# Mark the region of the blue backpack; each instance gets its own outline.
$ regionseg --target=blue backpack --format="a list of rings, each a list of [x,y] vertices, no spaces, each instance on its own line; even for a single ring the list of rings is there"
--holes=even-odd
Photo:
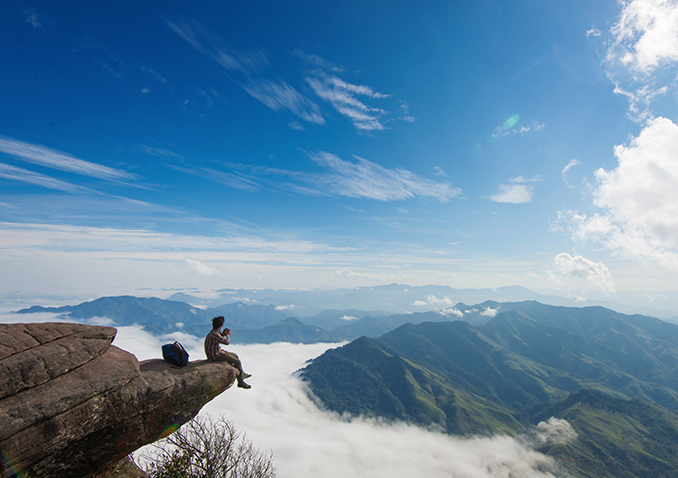
[[[189,355],[184,348],[179,342],[175,342],[172,344],[166,344],[162,346],[162,351],[163,359],[168,362],[172,364],[181,367],[187,366]]]

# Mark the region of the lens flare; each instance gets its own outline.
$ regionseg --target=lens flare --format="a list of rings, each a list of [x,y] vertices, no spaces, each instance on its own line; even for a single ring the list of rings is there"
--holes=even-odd
[[[175,422],[168,426],[162,433],[158,438],[159,439],[157,440],[162,439],[167,437],[176,431],[181,425],[180,423]]]
[[[22,467],[18,464],[13,462],[13,461],[7,452],[3,449],[0,454],[0,460],[1,470],[9,470],[13,474],[8,475],[12,478],[21,478],[29,476]]]
[[[515,126],[520,119],[520,115],[516,114],[515,114],[510,117],[510,118],[506,120],[503,126],[504,130],[507,130]]]

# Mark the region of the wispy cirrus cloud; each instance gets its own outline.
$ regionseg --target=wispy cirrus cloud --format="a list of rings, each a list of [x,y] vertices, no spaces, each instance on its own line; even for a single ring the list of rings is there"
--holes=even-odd
[[[264,77],[260,74],[269,64],[267,56],[261,51],[240,52],[228,46],[220,36],[213,34],[197,21],[187,22],[166,20],[167,25],[188,43],[205,56],[214,61],[228,71],[240,76],[230,78],[253,97],[275,111],[287,110],[302,120],[317,124],[324,124],[324,119],[317,104],[297,91],[294,87],[281,80],[272,80]]]
[[[27,170],[2,163],[0,163],[0,177],[7,179],[40,186],[47,188],[71,193],[86,192],[85,188],[63,181],[38,173]]]
[[[28,143],[5,137],[0,136],[0,152],[28,162],[55,169],[74,173],[95,178],[114,181],[127,180],[136,179],[135,175],[119,169],[112,168],[80,159],[69,154],[40,145]]]
[[[308,122],[319,124],[324,124],[325,120],[321,114],[320,109],[316,103],[301,94],[294,88],[283,81],[264,80],[252,80],[243,84],[242,86],[244,90],[267,106],[275,111],[287,110],[296,116]]]
[[[174,169],[195,176],[204,178],[225,186],[245,191],[256,191],[262,189],[255,176],[246,175],[236,171],[235,173],[221,171],[210,168],[202,168],[192,169],[175,166],[170,166]]]
[[[369,86],[354,84],[343,79],[339,75],[344,74],[344,68],[336,66],[316,55],[309,55],[300,51],[293,52],[305,63],[304,81],[316,97],[312,98],[302,93],[288,82],[280,78],[272,79],[265,74],[265,70],[270,67],[267,55],[261,51],[241,52],[227,45],[221,37],[212,33],[197,21],[176,21],[166,20],[166,24],[190,45],[206,57],[216,62],[231,74],[229,78],[244,89],[250,95],[275,111],[288,111],[304,121],[316,124],[324,124],[326,120],[315,100],[319,99],[328,103],[339,113],[350,120],[354,127],[360,131],[376,131],[386,129],[383,120],[389,113],[381,107],[370,105],[367,101],[377,101],[391,98],[391,95],[378,92]],[[409,122],[415,121],[406,102],[400,101],[398,119]],[[297,130],[303,130],[303,126],[296,122],[291,122],[290,127]]]
[[[226,45],[221,37],[213,34],[197,21],[186,22],[181,20],[176,22],[170,20],[166,20],[166,24],[174,31],[198,51],[207,57],[215,61],[229,71],[238,71],[248,75],[256,72],[262,69],[268,65],[268,58],[262,51],[251,51],[246,53],[240,52]]]
[[[263,189],[292,191],[298,194],[314,196],[337,196],[384,201],[410,200],[416,197],[430,197],[444,203],[464,193],[446,180],[438,181],[424,177],[403,168],[390,169],[354,155],[355,162],[344,160],[333,154],[325,152],[311,153],[310,159],[325,170],[320,172],[295,171],[238,164],[224,163],[232,172],[221,171],[211,168],[190,169],[178,166],[171,166],[175,169],[241,190],[254,191]],[[275,181],[274,177],[285,177],[285,182]]]
[[[568,172],[574,167],[580,164],[580,161],[576,159],[573,159],[562,169],[561,174],[562,178],[566,185],[571,188],[575,186],[570,185],[567,179]]]
[[[379,119],[387,113],[383,109],[368,106],[357,97],[362,96],[372,99],[380,99],[387,98],[391,95],[379,93],[367,86],[350,84],[334,75],[329,75],[322,71],[316,70],[305,79],[318,97],[329,102],[335,110],[350,120],[356,129],[367,131],[380,130],[386,129]]]
[[[377,92],[371,86],[351,84],[338,76],[344,73],[344,68],[335,66],[316,55],[309,55],[297,50],[295,54],[304,61],[306,69],[305,81],[319,98],[330,103],[335,110],[350,120],[356,129],[363,131],[385,130],[382,119],[389,114],[384,108],[367,105],[365,100],[383,100],[391,97],[393,95]],[[416,119],[409,114],[409,106],[406,102],[400,101],[399,108],[402,114],[398,119],[410,122]]]
[[[310,155],[311,159],[319,165],[327,169],[327,173],[309,175],[305,177],[306,181],[328,194],[367,199],[374,199],[382,201],[405,200],[412,199],[417,196],[432,197],[444,203],[452,198],[462,195],[461,189],[454,187],[447,181],[440,182],[420,176],[410,171],[401,168],[389,169],[368,160],[355,156],[356,162],[346,161],[331,153],[321,152]]]

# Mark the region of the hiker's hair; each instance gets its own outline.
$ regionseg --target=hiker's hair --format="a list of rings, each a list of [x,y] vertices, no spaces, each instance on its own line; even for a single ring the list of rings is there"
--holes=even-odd
[[[224,324],[225,320],[223,316],[217,316],[219,317],[214,317],[212,320],[213,329],[217,329],[222,327]]]

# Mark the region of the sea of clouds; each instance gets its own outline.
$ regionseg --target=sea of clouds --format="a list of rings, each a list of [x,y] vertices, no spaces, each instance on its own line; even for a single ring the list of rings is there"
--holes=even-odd
[[[576,434],[566,421],[553,418],[517,437],[506,436],[459,438],[400,422],[395,423],[360,417],[344,417],[321,409],[309,396],[307,388],[295,372],[304,366],[307,361],[340,344],[323,344],[303,345],[286,343],[238,345],[228,349],[240,355],[246,371],[254,376],[247,381],[252,385],[251,391],[232,387],[203,408],[202,414],[223,415],[244,432],[249,440],[264,453],[272,452],[279,477],[309,478],[382,477],[386,478],[415,476],[455,478],[562,477],[569,476],[553,460],[532,448],[546,443],[576,439]],[[141,326],[119,327],[114,345],[133,353],[140,360],[161,357],[161,344],[178,340],[185,346],[192,360],[204,360],[203,338],[180,333],[158,336],[147,333]],[[54,314],[18,315],[0,311],[0,322],[37,322],[58,320]],[[109,326],[110,322],[102,318],[95,321]]]

